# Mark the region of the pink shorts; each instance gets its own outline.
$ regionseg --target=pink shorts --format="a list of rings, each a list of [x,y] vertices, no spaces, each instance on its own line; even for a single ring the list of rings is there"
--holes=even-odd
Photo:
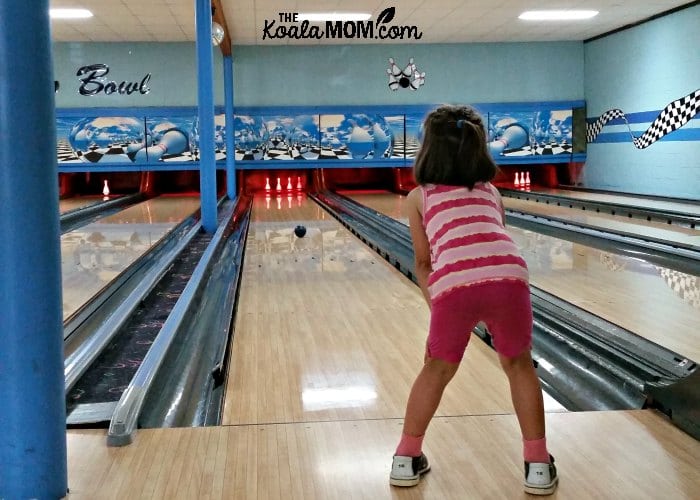
[[[492,337],[494,346],[497,352],[507,357],[515,357],[531,346],[533,319],[529,287],[525,282],[513,280],[499,280],[458,288],[444,296],[432,305],[430,327],[427,343],[428,356],[453,363],[459,363],[462,359],[472,331],[479,321],[484,321]]]

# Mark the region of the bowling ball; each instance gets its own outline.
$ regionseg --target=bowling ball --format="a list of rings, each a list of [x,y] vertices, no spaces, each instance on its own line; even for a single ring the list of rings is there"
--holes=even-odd
[[[297,225],[294,230],[294,234],[299,238],[301,238],[305,236],[307,230],[306,230],[305,226],[301,225]]]

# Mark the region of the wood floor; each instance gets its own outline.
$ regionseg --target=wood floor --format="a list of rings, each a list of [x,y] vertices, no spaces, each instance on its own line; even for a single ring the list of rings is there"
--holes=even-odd
[[[519,429],[509,400],[507,384],[493,352],[474,336],[458,374],[447,389],[437,415],[429,428],[424,447],[434,468],[415,489],[396,489],[387,484],[391,458],[401,431],[403,413],[410,386],[421,365],[429,313],[416,287],[309,200],[288,198],[278,202],[256,198],[248,242],[232,349],[222,427],[139,430],[132,446],[108,449],[104,430],[69,430],[68,435],[70,500],[79,499],[322,499],[532,499],[522,491],[522,453]],[[547,402],[548,441],[560,472],[561,485],[554,499],[692,499],[700,489],[700,443],[671,425],[664,416],[652,411],[569,413],[549,398]],[[300,239],[292,235],[295,224],[305,224],[308,235]]]
[[[301,500],[392,499],[458,500],[499,499],[510,500],[534,498],[522,492],[521,452],[516,421],[510,414],[435,418],[431,426],[425,448],[433,468],[418,487],[406,490],[389,487],[388,478],[392,455],[401,419],[371,419],[279,424],[241,425],[205,428],[140,430],[134,443],[126,448],[106,448],[104,431],[72,431],[68,432],[70,500],[143,499]],[[700,488],[700,444],[650,410],[621,412],[553,413],[547,416],[550,450],[555,454],[561,484],[552,499],[668,500],[697,499]]]

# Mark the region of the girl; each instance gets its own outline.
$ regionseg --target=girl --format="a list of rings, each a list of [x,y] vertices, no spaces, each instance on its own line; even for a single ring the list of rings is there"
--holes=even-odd
[[[389,483],[396,486],[414,486],[431,467],[421,449],[424,434],[438,406],[445,388],[456,372],[463,356],[472,330],[480,320],[486,323],[502,366],[509,380],[512,400],[523,437],[525,469],[524,491],[538,495],[554,493],[558,481],[553,457],[547,452],[542,393],[530,353],[532,319],[527,266],[505,229],[505,216],[499,193],[491,183],[497,169],[488,151],[484,125],[476,111],[467,107],[443,106],[427,115],[424,125],[424,141],[415,161],[414,174],[419,186],[408,194],[409,221],[415,254],[415,274],[431,312],[430,326],[423,368],[414,382],[407,405],[402,436],[393,460]]]

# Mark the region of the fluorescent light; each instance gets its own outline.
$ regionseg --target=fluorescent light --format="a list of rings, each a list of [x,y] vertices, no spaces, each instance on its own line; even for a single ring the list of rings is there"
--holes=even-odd
[[[526,20],[556,21],[559,20],[578,20],[589,19],[597,15],[599,11],[587,10],[544,10],[540,11],[527,11],[520,14],[519,19]]]
[[[81,19],[93,17],[92,12],[86,9],[57,8],[49,9],[50,17],[54,19]]]
[[[339,21],[343,22],[348,21],[365,21],[371,18],[371,14],[367,13],[350,13],[329,12],[325,13],[299,13],[297,20],[302,21],[307,20],[311,22]]]

